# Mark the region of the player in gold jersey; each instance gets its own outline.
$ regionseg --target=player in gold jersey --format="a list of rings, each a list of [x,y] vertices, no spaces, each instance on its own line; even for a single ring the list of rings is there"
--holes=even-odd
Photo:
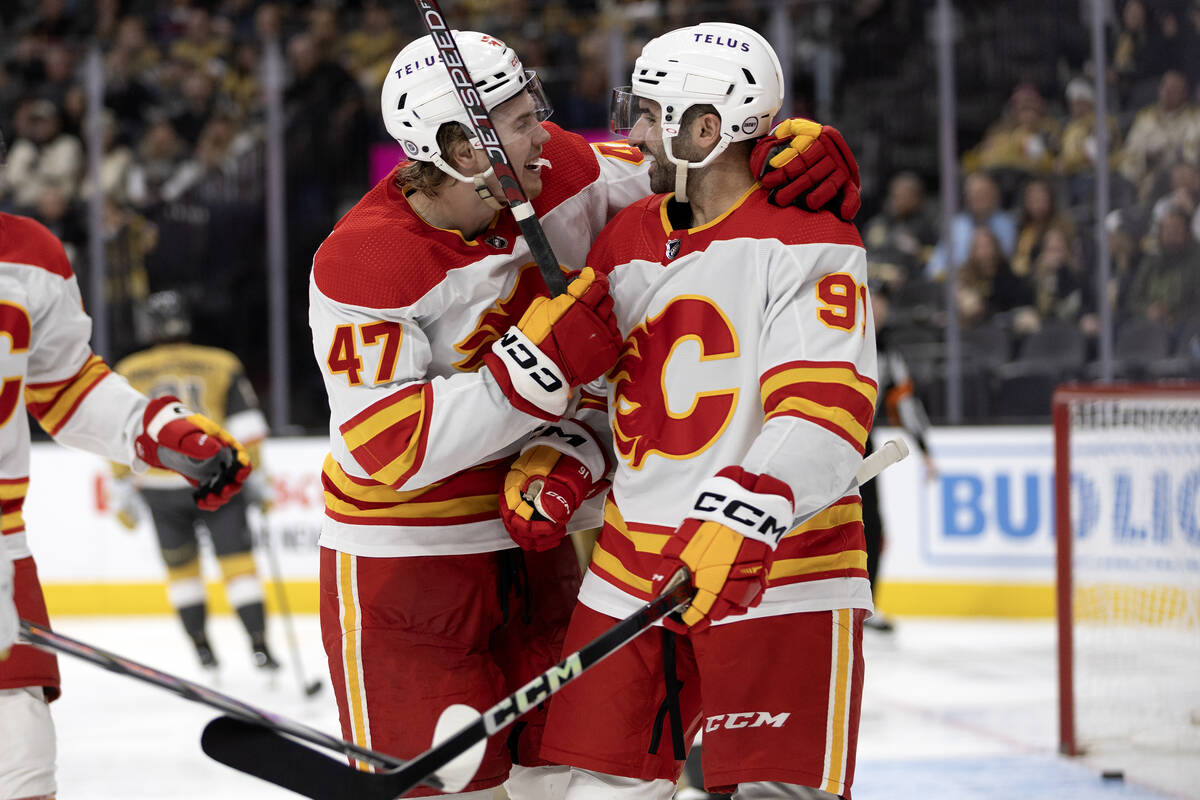
[[[255,666],[272,671],[280,668],[266,643],[263,594],[252,553],[252,537],[247,521],[248,503],[266,501],[265,473],[256,471],[245,492],[214,512],[197,509],[186,484],[176,474],[155,468],[135,479],[124,465],[114,465],[116,517],[127,527],[134,528],[146,509],[153,521],[167,573],[167,591],[204,668],[215,669],[218,663],[206,632],[207,606],[199,550],[198,527],[207,529],[222,572],[227,598],[235,609],[249,637]],[[147,396],[175,395],[231,431],[245,446],[255,467],[261,464],[260,446],[267,433],[267,424],[240,360],[230,351],[188,343],[191,327],[186,303],[177,291],[160,291],[148,297],[145,314],[152,346],[122,358],[113,368]]]

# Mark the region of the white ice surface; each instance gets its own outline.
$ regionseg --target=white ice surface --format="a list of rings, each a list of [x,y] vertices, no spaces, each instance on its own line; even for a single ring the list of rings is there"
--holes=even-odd
[[[1200,758],[1155,766],[1148,759],[1127,754],[1102,764],[1057,757],[1054,634],[1052,622],[899,619],[895,634],[867,633],[867,671],[854,797],[858,800],[983,800],[993,798],[1200,798]],[[209,760],[199,748],[202,726],[218,712],[69,657],[61,657],[65,696],[53,706],[59,733],[59,775],[61,800],[198,800],[296,797]],[[212,618],[209,633],[222,664],[219,690],[336,735],[339,727],[327,677],[321,694],[304,698],[278,619],[271,619],[271,644],[284,667],[271,686],[252,668],[247,640],[233,617]],[[189,679],[203,678],[175,617],[61,617],[54,622],[60,632]],[[326,676],[315,615],[296,618],[306,679]],[[1103,781],[1100,769],[1123,768],[1125,781]]]

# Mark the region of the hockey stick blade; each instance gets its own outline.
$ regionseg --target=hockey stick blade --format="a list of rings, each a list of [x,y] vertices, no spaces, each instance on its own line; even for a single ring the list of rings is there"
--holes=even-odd
[[[380,779],[392,777],[387,774],[379,775],[351,767],[343,760],[336,759],[263,726],[230,716],[220,716],[207,723],[201,737],[201,747],[205,754],[222,764],[259,778],[313,800],[392,800],[396,795],[390,792],[390,784]],[[426,785],[435,785],[437,781],[429,780]]]
[[[189,681],[53,631],[46,627],[21,619],[19,623],[21,640],[40,649],[75,657],[111,672],[156,686],[187,700],[214,708],[234,718],[250,723],[261,729],[289,735],[312,744],[330,749],[372,765],[387,768],[402,766],[404,762],[391,756],[353,744],[283,716],[264,710],[200,684]],[[434,788],[441,788],[435,780],[429,784]]]

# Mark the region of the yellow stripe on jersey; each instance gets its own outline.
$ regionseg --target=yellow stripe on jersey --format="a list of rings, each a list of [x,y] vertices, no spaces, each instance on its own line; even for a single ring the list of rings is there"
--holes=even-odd
[[[661,534],[640,530],[631,530],[626,524],[619,510],[610,498],[605,503],[604,523],[629,540],[637,551],[657,554],[661,553],[671,534]]]
[[[16,478],[14,479],[0,479],[0,531],[7,533],[14,533],[24,530],[23,507],[24,500],[27,493],[29,482],[28,478]]]
[[[448,482],[444,481],[416,490],[397,491],[388,486],[377,483],[366,484],[349,476],[329,453],[323,467],[325,507],[329,516],[348,522],[384,519],[417,521],[430,519],[461,521],[456,518],[485,516],[489,518],[498,517],[498,487],[494,482],[482,481],[478,484],[483,492],[452,496],[438,490]],[[424,495],[435,499],[419,500]],[[459,479],[464,483],[471,483],[466,479]]]
[[[763,375],[760,382],[762,404],[766,420],[782,415],[798,416],[818,424],[845,439],[861,453],[865,451],[865,444],[873,421],[878,387],[872,380],[860,376],[852,364],[798,361],[780,365]]]
[[[801,575],[853,569],[866,570],[866,553],[862,550],[846,550],[837,553],[817,556],[776,560],[772,565],[767,580],[774,581]]]
[[[355,459],[370,475],[381,483],[397,487],[418,470],[424,457],[432,398],[432,387],[428,384],[415,384],[390,395],[368,407],[339,427],[345,443]]]
[[[352,741],[361,747],[370,747],[370,740],[367,725],[366,701],[361,680],[359,611],[356,581],[355,557],[346,553],[336,552],[338,591],[342,615],[343,662]],[[355,766],[362,771],[370,771],[370,766],[365,762],[355,760]]]
[[[840,795],[844,789],[846,774],[849,737],[850,694],[850,682],[854,664],[852,642],[853,611],[846,609],[836,609],[831,612],[832,624],[830,687],[826,742],[825,779],[822,790],[834,795]]]
[[[597,543],[593,550],[592,559],[592,564],[615,578],[644,593],[649,593],[652,588],[652,581],[641,577],[626,569],[619,559],[604,549],[602,543]]]
[[[74,376],[64,381],[26,386],[25,397],[27,408],[45,430],[52,435],[57,434],[70,418],[83,398],[96,384],[111,372],[100,356],[92,355]]]
[[[857,501],[836,504],[825,509],[806,522],[787,533],[783,539],[801,535],[807,532],[817,530],[824,530],[842,525],[861,521],[861,504]]]

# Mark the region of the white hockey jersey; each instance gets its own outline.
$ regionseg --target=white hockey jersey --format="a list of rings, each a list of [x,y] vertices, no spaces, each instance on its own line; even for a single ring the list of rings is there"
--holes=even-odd
[[[778,546],[763,600],[750,617],[836,608],[872,608],[858,491],[843,495],[860,463],[873,419],[877,391],[875,335],[867,288],[866,256],[856,229],[827,212],[815,214],[772,206],[756,184],[723,216],[691,230],[676,230],[669,217],[670,195],[650,195],[619,214],[599,236],[587,264],[608,274],[624,343],[620,359],[607,378],[607,405],[617,465],[601,535],[579,596],[582,603],[602,613],[623,618],[650,597],[651,578],[665,542],[687,515],[700,483],[733,464],[786,481],[792,489],[796,516],[834,504],[785,536]]]
[[[14,560],[30,556],[22,511],[29,481],[30,431],[23,407],[60,443],[86,450],[125,464],[136,463],[139,473],[148,467],[136,457],[134,446],[147,400],[90,350],[91,320],[83,309],[78,285],[61,243],[41,224],[29,218],[0,213],[0,505],[6,548]]]
[[[546,292],[523,236],[511,214],[503,211],[484,234],[468,242],[459,232],[432,227],[415,213],[391,174],[344,216],[315,254],[310,283],[310,319],[315,357],[323,374],[331,410],[331,451],[322,470],[326,513],[320,545],[359,556],[410,556],[484,552],[514,547],[498,516],[498,493],[518,443],[542,421],[513,408],[481,362],[492,342],[518,321],[532,299]],[[589,146],[581,137],[544,122],[551,137],[544,147],[543,191],[533,204],[557,256],[564,265],[581,266],[595,237],[615,213],[647,193],[646,167],[638,150],[619,145]]]

